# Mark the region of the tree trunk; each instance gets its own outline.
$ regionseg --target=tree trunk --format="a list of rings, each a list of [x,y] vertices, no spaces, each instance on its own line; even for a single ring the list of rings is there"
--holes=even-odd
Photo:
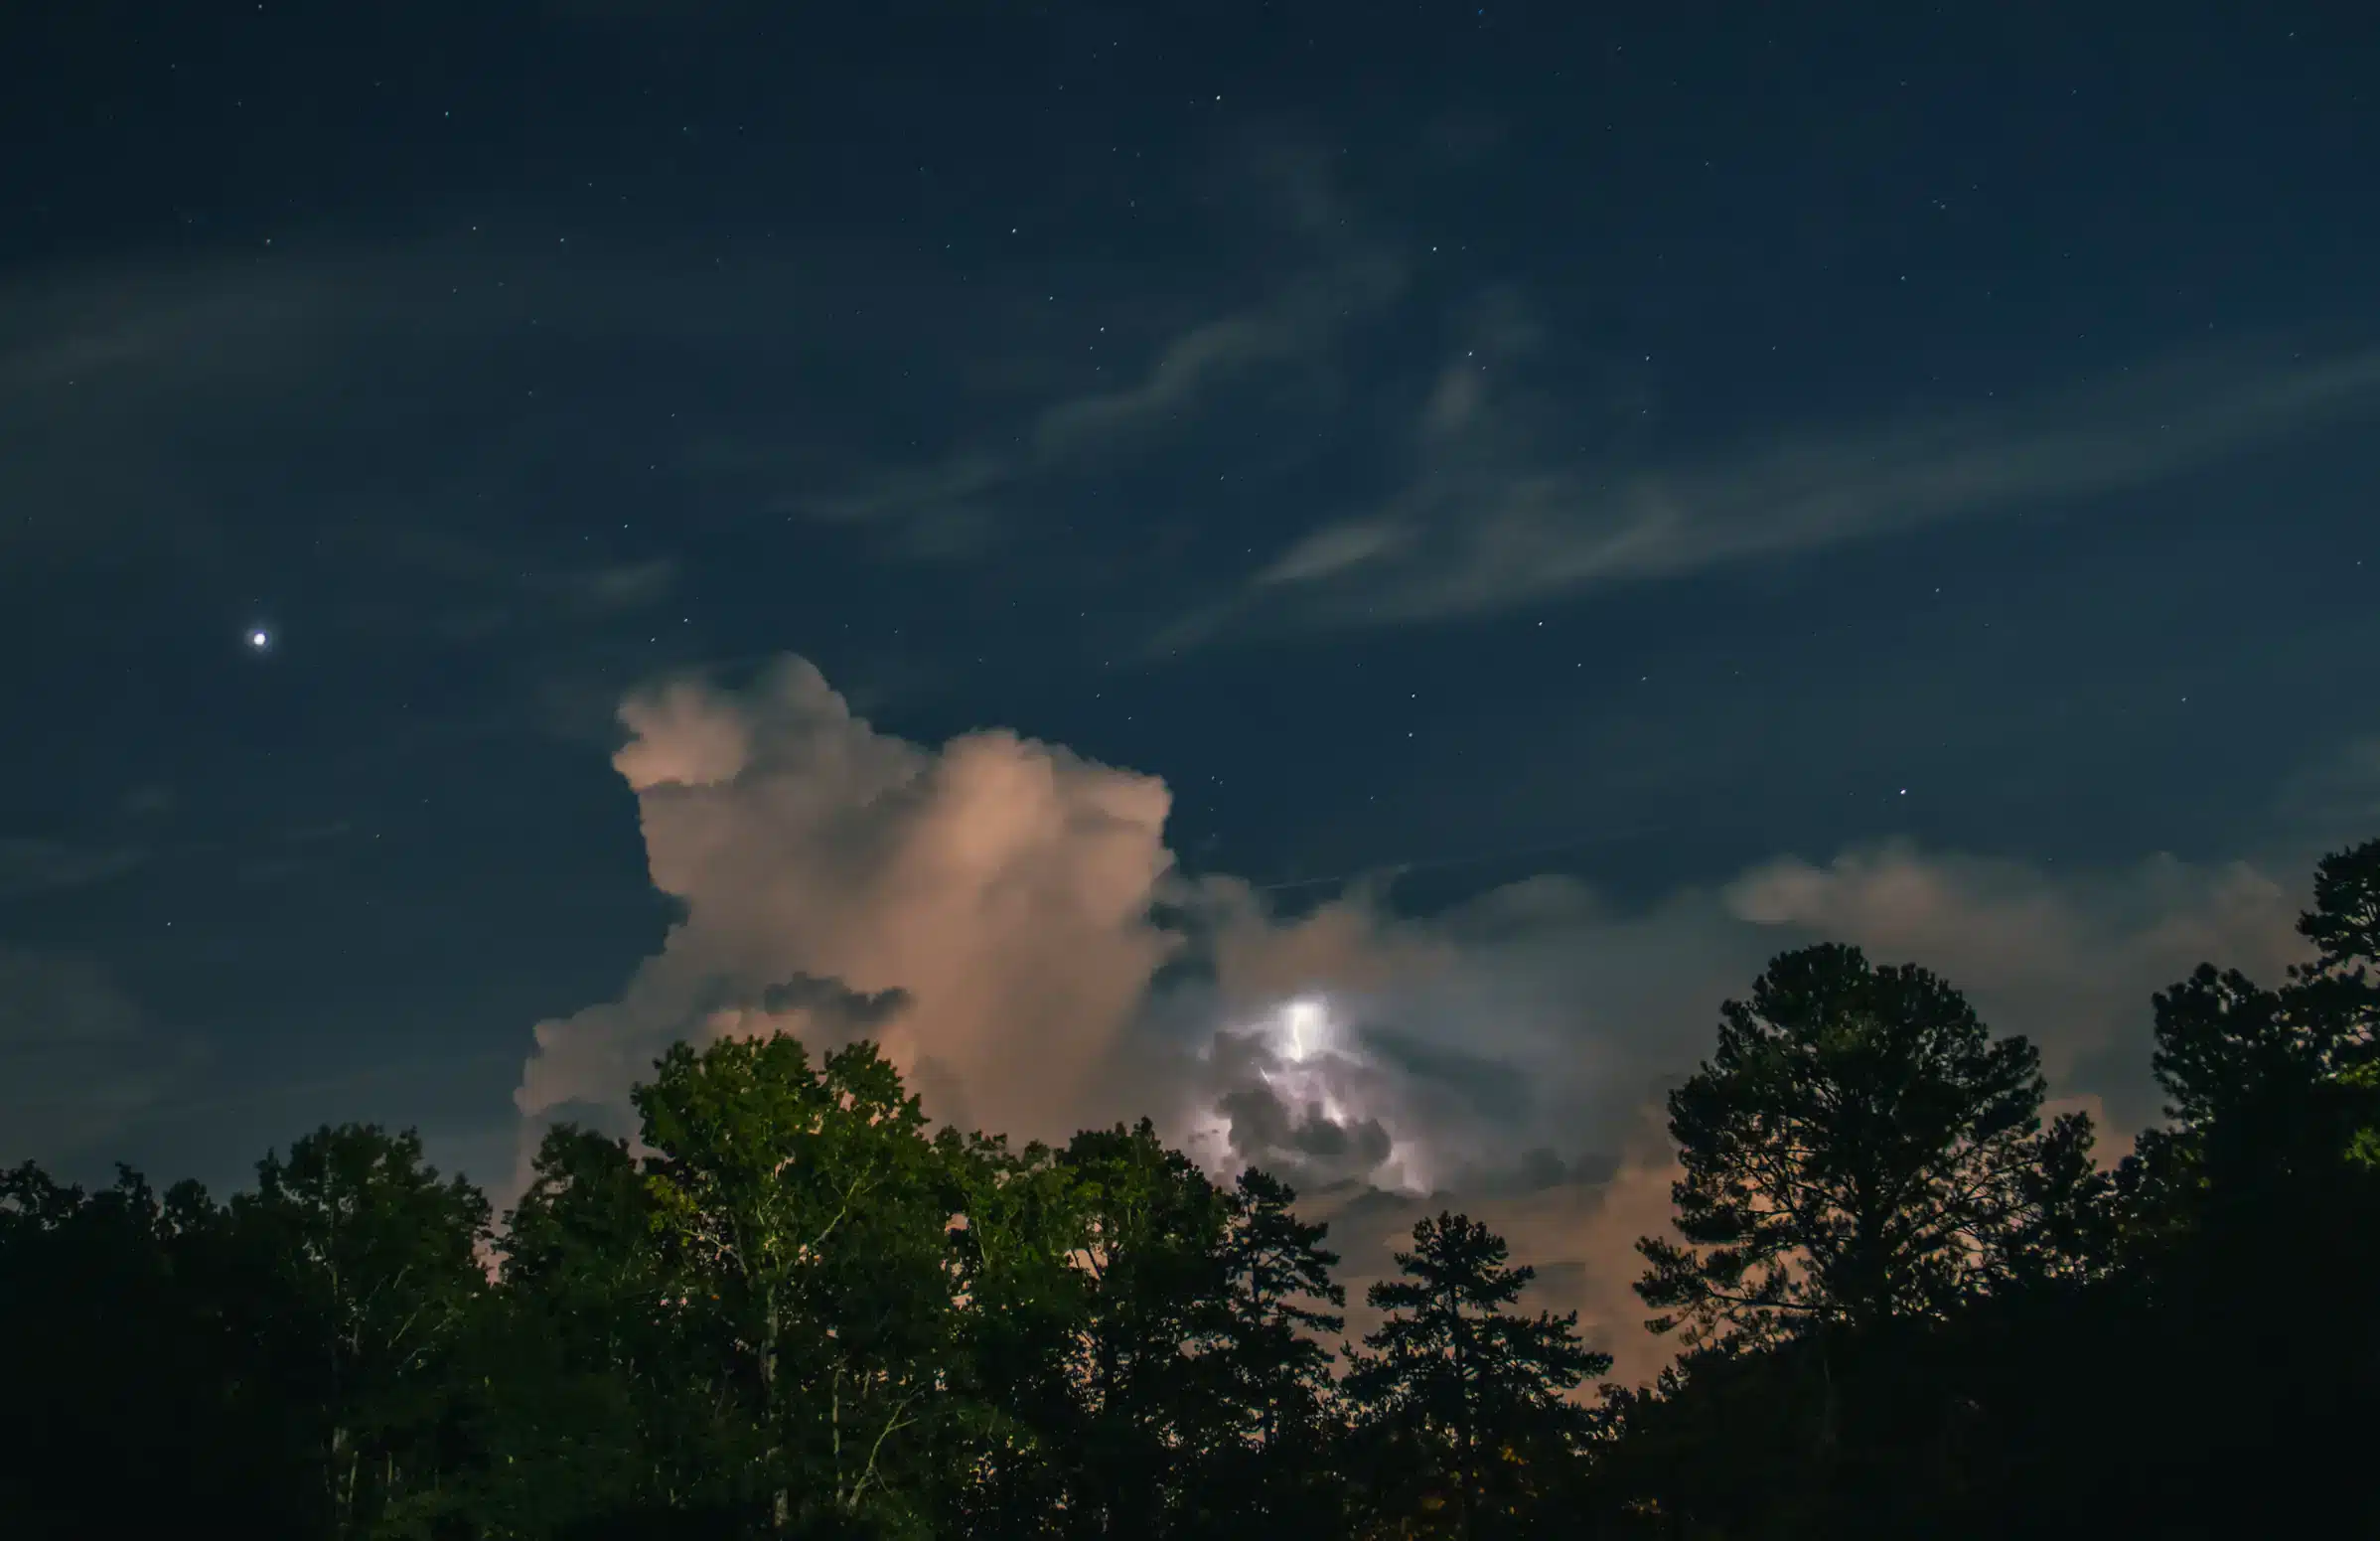
[[[759,1368],[763,1391],[763,1415],[769,1434],[767,1453],[773,1467],[780,1464],[781,1452],[777,1438],[780,1429],[778,1379],[779,1324],[772,1290],[764,1293]],[[770,1522],[772,1534],[785,1535],[791,1531],[790,1493],[780,1478],[771,1495]]]

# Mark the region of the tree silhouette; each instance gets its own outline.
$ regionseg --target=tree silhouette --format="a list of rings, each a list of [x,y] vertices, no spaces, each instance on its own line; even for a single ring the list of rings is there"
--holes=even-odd
[[[535,1159],[532,1181],[504,1228],[502,1286],[479,1320],[474,1351],[484,1373],[479,1426],[489,1467],[479,1513],[484,1522],[516,1534],[548,1535],[607,1522],[658,1526],[667,1513],[731,1512],[737,1494],[732,1475],[758,1459],[748,1431],[731,1413],[739,1401],[729,1372],[736,1360],[722,1320],[679,1307],[687,1283],[669,1269],[651,1186],[624,1143],[566,1126],[547,1131]]]
[[[1331,1358],[1322,1337],[1343,1331],[1345,1291],[1330,1278],[1338,1257],[1323,1246],[1328,1227],[1300,1220],[1294,1212],[1295,1190],[1262,1170],[1249,1168],[1225,1197],[1229,1225],[1221,1241],[1221,1319],[1215,1344],[1208,1350],[1209,1392],[1229,1416],[1206,1460],[1201,1485],[1203,1524],[1217,1535],[1293,1531],[1309,1534],[1331,1522],[1338,1504],[1322,1469],[1331,1453]]]
[[[0,1173],[0,1512],[14,1535],[165,1534],[228,1518],[257,1540],[646,1541],[744,1536],[1206,1541],[1228,1537],[1944,1536],[2288,1533],[2294,1510],[2334,1534],[2380,1533],[2380,1490],[2366,1476],[2380,1322],[2367,1308],[2380,1248],[2380,841],[2325,856],[2299,929],[2312,952],[2276,987],[2206,964],[2150,1002],[2165,1112],[2109,1179],[2079,1117],[2041,1126],[2038,1058],[2022,1038],[1995,1038],[1941,979],[1829,945],[1781,955],[1721,1016],[1714,1054],[1671,1096],[1677,1236],[1645,1239],[1639,1292],[1686,1347],[1650,1387],[1607,1388],[1591,1413],[1570,1399],[1611,1361],[1582,1344],[1574,1318],[1517,1310],[1532,1275],[1485,1225],[1449,1211],[1423,1221],[1366,1301],[1381,1320],[1331,1378],[1344,1305],[1324,1227],[1300,1218],[1290,1188],[1256,1169],[1221,1187],[1147,1123],[1082,1132],[1060,1150],[925,1126],[924,1111],[872,1045],[815,1059],[791,1037],[676,1046],[635,1092],[643,1144],[552,1129],[499,1237],[480,1192],[429,1167],[416,1135],[326,1127],[260,1161],[253,1186],[219,1205],[193,1183],[159,1193],[133,1171],[89,1192],[28,1163]]]
[[[312,1468],[318,1512],[332,1536],[359,1535],[408,1519],[429,1520],[459,1500],[444,1468],[454,1403],[450,1387],[468,1322],[488,1285],[481,1254],[490,1229],[488,1201],[462,1177],[444,1180],[425,1162],[418,1134],[350,1125],[321,1129],[258,1163],[256,1189],[234,1196],[228,1207],[229,1243],[239,1286],[227,1309],[244,1350],[263,1373],[251,1391]]]
[[[893,1525],[918,1511],[955,1326],[950,1289],[950,1186],[916,1101],[870,1043],[840,1050],[815,1070],[801,1042],[782,1034],[759,1040],[721,1039],[698,1055],[680,1043],[658,1063],[656,1080],[636,1092],[646,1143],[658,1152],[647,1181],[680,1310],[716,1320],[758,1444],[752,1473],[771,1532]]]
[[[2316,867],[2313,909],[2301,916],[2298,931],[2317,949],[2315,962],[2294,968],[2287,992],[2292,1011],[2305,1022],[2318,1054],[2319,1072],[2331,1085],[2329,1096],[2346,1128],[2345,1148],[2352,1162],[2365,1170],[2380,1169],[2380,839],[2325,856]]]
[[[2207,964],[2155,999],[2155,1072],[2167,1097],[2165,1125],[2144,1132],[2120,1171],[2126,1280],[2141,1328],[2176,1354],[2189,1344],[2219,1343],[2255,1389],[2239,1398],[2218,1445],[2175,1413],[2149,1420],[2163,1445],[2177,1453],[2172,1483],[2199,1512],[2220,1512],[2229,1494],[2221,1474],[2242,1463],[2293,1473],[2290,1489],[2339,1512],[2380,1516],[2368,1485],[2346,1476],[2362,1458],[2357,1428],[2380,1376],[2380,1331],[2368,1311],[2348,1310],[2313,1336],[2276,1302],[2361,1288],[2380,1271],[2380,1170],[2368,1158],[2380,1146],[2380,1084],[2373,1040],[2380,987],[2372,976],[2380,895],[2380,841],[2326,856],[2315,871],[2314,904],[2297,928],[2317,952],[2277,990]]]
[[[1291,1209],[1297,1195],[1288,1185],[1258,1168],[1243,1171],[1227,1200],[1229,1220],[1222,1256],[1227,1308],[1226,1354],[1239,1400],[1249,1411],[1249,1431],[1259,1444],[1269,1444],[1287,1431],[1311,1423],[1328,1389],[1329,1353],[1320,1336],[1343,1331],[1344,1317],[1330,1309],[1345,1305],[1345,1290],[1330,1279],[1339,1256],[1322,1247],[1329,1227],[1301,1221]]]
[[[1222,1245],[1229,1213],[1222,1195],[1185,1156],[1164,1146],[1147,1119],[1133,1127],[1082,1132],[1069,1144],[1060,1160],[1073,1181],[1084,1224],[1077,1260],[1087,1280],[1079,1368],[1078,1457],[1082,1464],[1075,1494],[1086,1534],[1152,1537],[1175,1532],[1183,1525],[1199,1454],[1213,1448],[1233,1417],[1206,1359],[1227,1331]]]
[[[1056,1153],[1037,1143],[1013,1153],[1001,1139],[946,1133],[939,1141],[963,1220],[953,1234],[959,1340],[948,1395],[964,1404],[955,1417],[939,1533],[996,1539],[1064,1535],[1086,1531],[1082,1438],[1086,1420],[1084,1364],[1092,1286],[1079,1262],[1090,1232],[1084,1194]]]
[[[95,1192],[59,1182],[31,1162],[0,1172],[0,1322],[7,1323],[0,1375],[0,1510],[15,1535],[161,1534],[184,1524],[194,1509],[248,1513],[266,1529],[301,1484],[295,1468],[272,1464],[277,1451],[241,1418],[234,1378],[253,1371],[223,1332],[223,1214],[196,1183],[180,1183],[161,1197],[138,1173],[119,1167],[116,1182]]]
[[[1686,1173],[1672,1188],[1682,1244],[1650,1236],[1637,1245],[1651,1267],[1636,1289],[1661,1313],[1649,1323],[1657,1333],[1682,1327],[1689,1346],[1720,1340],[1763,1343],[1825,1321],[1857,1327],[1900,1315],[1935,1315],[2010,1272],[2063,1272],[2083,1265],[2060,1254],[2059,1237],[2082,1234],[2101,1187],[2089,1174],[2087,1120],[2071,1115],[2044,1137],[2037,1115],[2044,1092],[2036,1051],[2022,1037],[1993,1038],[1957,991],[1920,967],[1872,968],[1857,949],[1826,944],[1779,956],[1755,983],[1750,1001],[1723,1003],[1716,1055],[1669,1096],[1670,1126]],[[2058,1182],[2040,1180],[2044,1153],[2057,1155]]]
[[[1550,1469],[1564,1464],[1586,1424],[1582,1410],[1565,1399],[1580,1383],[1609,1369],[1610,1356],[1588,1350],[1576,1336],[1575,1313],[1523,1315],[1508,1310],[1534,1277],[1533,1268],[1509,1266],[1505,1240],[1466,1216],[1444,1212],[1415,1224],[1413,1251],[1394,1254],[1402,1278],[1378,1282],[1367,1291],[1367,1304],[1388,1315],[1364,1341],[1370,1353],[1351,1353],[1346,1385],[1372,1435],[1377,1489],[1440,1533],[1466,1538],[1530,1533],[1532,1500],[1543,1497]]]

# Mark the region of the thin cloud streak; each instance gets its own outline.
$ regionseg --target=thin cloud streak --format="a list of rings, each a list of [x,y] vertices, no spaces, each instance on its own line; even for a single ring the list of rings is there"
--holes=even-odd
[[[86,846],[40,838],[0,838],[0,903],[102,883],[135,869],[151,858],[152,852],[139,845]]]
[[[961,450],[927,465],[889,468],[832,491],[792,500],[788,508],[823,522],[880,526],[911,554],[935,557],[970,552],[1002,525],[997,505],[1041,477],[1137,449],[1163,437],[1217,396],[1261,370],[1326,369],[1344,332],[1395,300],[1407,282],[1404,264],[1385,249],[1365,250],[1304,277],[1262,304],[1198,324],[1167,341],[1130,385],[1061,399],[1034,413],[1021,451]]]
[[[1041,413],[1033,435],[1036,454],[1045,462],[1088,451],[1173,415],[1244,371],[1261,365],[1290,363],[1319,356],[1357,312],[1368,312],[1396,296],[1405,280],[1401,265],[1384,253],[1372,253],[1332,268],[1291,287],[1266,306],[1196,327],[1167,344],[1135,386],[1063,402]]]
[[[2056,392],[2008,409],[1748,448],[1707,467],[1601,483],[1580,468],[1548,463],[1470,380],[1463,411],[1448,412],[1446,388],[1433,395],[1413,480],[1383,508],[1312,531],[1267,560],[1233,598],[1174,623],[1158,645],[1178,649],[1243,629],[1379,626],[1483,614],[1598,583],[1663,579],[1759,557],[1806,551],[2157,484],[2219,460],[2380,408],[2380,349],[2274,367],[2266,357],[2238,353],[2159,366],[2115,385]]]

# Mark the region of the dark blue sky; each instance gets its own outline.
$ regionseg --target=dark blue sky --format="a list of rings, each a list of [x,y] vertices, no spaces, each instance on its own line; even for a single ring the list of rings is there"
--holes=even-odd
[[[882,730],[925,743],[997,724],[1166,780],[1182,865],[1285,885],[1410,862],[1400,902],[1422,911],[1534,872],[1583,874],[1622,906],[1888,837],[2055,870],[2305,851],[2335,833],[2312,799],[2380,728],[2380,17],[2343,5],[1721,7],[879,4],[192,4],[18,7],[0,25],[0,1062],[14,1067],[0,1154],[231,1175],[265,1147],[328,1117],[411,1122],[484,1166],[501,1148],[530,1024],[615,995],[670,917],[647,880],[635,799],[608,762],[624,692],[688,667],[732,684],[778,653],[806,656]]]

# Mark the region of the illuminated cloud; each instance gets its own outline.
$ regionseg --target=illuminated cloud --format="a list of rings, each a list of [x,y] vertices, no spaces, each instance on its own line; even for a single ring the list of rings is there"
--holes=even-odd
[[[741,693],[686,679],[634,694],[620,709],[630,736],[614,763],[637,794],[653,880],[684,913],[617,1000],[541,1025],[516,1099],[529,1126],[564,1117],[625,1130],[625,1093],[670,1040],[791,1029],[821,1048],[865,1035],[880,1039],[940,1120],[1045,1139],[1145,1113],[1219,1175],[1253,1162],[1279,1171],[1330,1221],[1358,1296],[1423,1209],[1465,1207],[1508,1233],[1517,1256],[1541,1268],[1544,1304],[1577,1310],[1629,1375],[1659,1362],[1631,1295],[1634,1238],[1666,1223],[1671,1169],[1659,1102],[1708,1053],[1717,1008],[1778,952],[1826,937],[1860,944],[1880,961],[1922,961],[1968,991],[1990,1023],[2040,1042],[2057,1097],[2116,1119],[2118,1137],[2156,1114],[2148,1073],[2148,995],[2209,957],[2272,974],[2296,952],[2293,896],[2255,868],[2151,860],[2127,869],[2070,875],[1888,844],[1849,850],[1825,865],[1783,858],[1643,908],[1617,909],[1566,877],[1519,881],[1426,919],[1402,914],[1363,886],[1295,915],[1236,878],[1182,878],[1162,843],[1169,796],[1160,782],[1003,731],[975,731],[931,749],[861,721],[807,662],[786,659]]]
[[[740,695],[687,680],[632,696],[620,711],[631,738],[614,762],[638,796],[653,882],[685,906],[659,955],[644,962],[621,1000],[543,1024],[516,1102],[531,1118],[613,1106],[671,1039],[784,1028],[841,1038],[863,1025],[910,1075],[940,1117],[1034,1135],[1062,1135],[1115,1069],[1121,1036],[1173,942],[1146,919],[1150,898],[1169,861],[1160,839],[1169,799],[1163,784],[999,731],[968,734],[933,751],[873,730],[804,661],[786,660]]]

